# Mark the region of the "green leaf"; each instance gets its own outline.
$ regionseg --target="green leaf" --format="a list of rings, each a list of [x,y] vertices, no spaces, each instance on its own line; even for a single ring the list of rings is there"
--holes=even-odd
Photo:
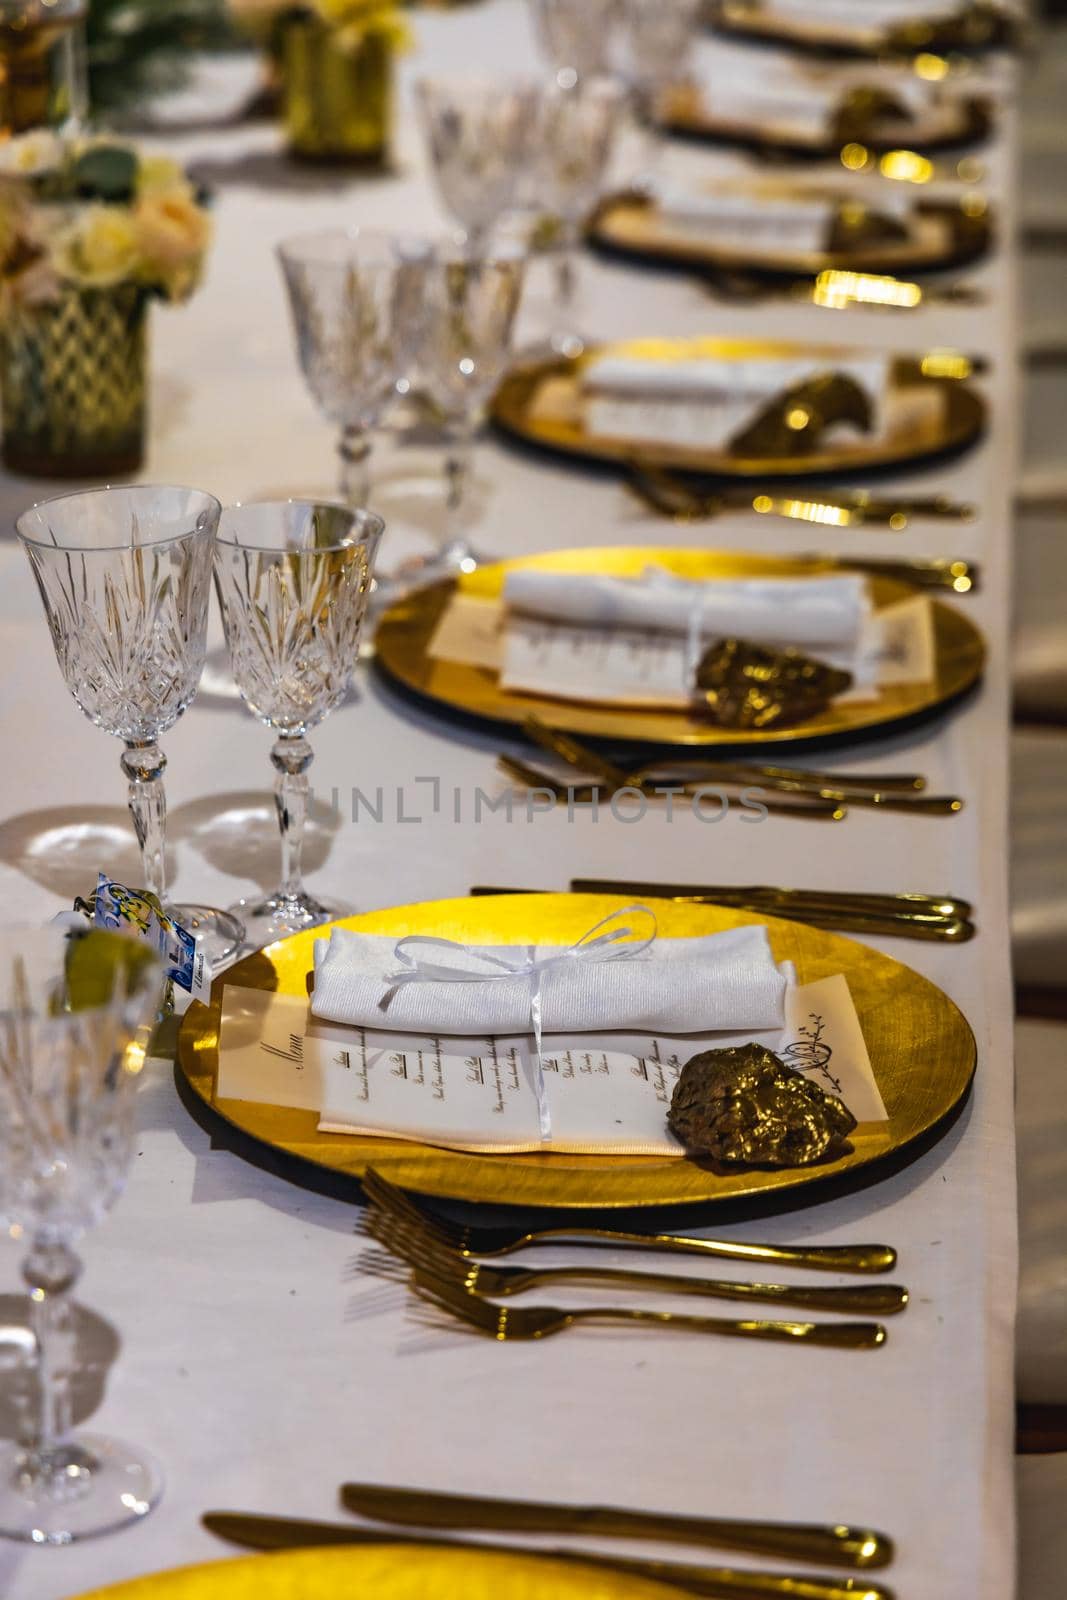
[[[97,145],[82,154],[75,164],[73,176],[79,194],[88,198],[95,198],[114,203],[129,202],[133,197],[138,169],[138,161],[134,151],[118,146]]]

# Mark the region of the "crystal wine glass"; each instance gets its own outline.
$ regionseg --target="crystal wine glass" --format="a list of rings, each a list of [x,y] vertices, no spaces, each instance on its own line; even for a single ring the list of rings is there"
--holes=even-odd
[[[443,204],[467,234],[472,255],[483,254],[490,231],[512,205],[529,151],[530,132],[535,117],[538,91],[534,82],[456,77],[418,80],[414,90],[437,185]]]
[[[537,125],[536,183],[543,208],[560,220],[560,235],[556,256],[557,303],[562,327],[552,337],[553,347],[565,354],[580,351],[583,342],[572,326],[578,283],[577,255],[585,222],[601,194],[609,170],[626,98],[623,89],[613,80],[601,77],[569,79],[563,75],[542,94]]]
[[[233,506],[223,511],[215,555],[215,577],[234,679],[251,712],[278,735],[270,756],[276,772],[275,797],[281,836],[282,878],[279,889],[264,899],[236,907],[246,925],[249,941],[258,946],[285,935],[329,920],[339,912],[316,901],[303,887],[301,861],[313,753],[306,736],[344,699],[356,661],[378,544],[385,524],[368,510],[318,503],[287,501]]]
[[[704,0],[622,0],[622,17],[638,114],[646,129],[647,140],[645,186],[651,187],[663,153],[664,141],[659,129],[658,119],[665,94],[684,78],[696,34],[704,14]]]
[[[531,0],[535,29],[543,50],[554,70],[571,70],[579,77],[606,73],[609,69],[612,38],[618,11],[618,0]]]
[[[0,1217],[11,1235],[28,1243],[21,1274],[30,1291],[30,1312],[37,1359],[37,1415],[31,1441],[0,1443],[0,1536],[42,1544],[65,1544],[142,1519],[159,1499],[163,1482],[152,1459],[111,1438],[70,1433],[73,1330],[69,1295],[83,1268],[73,1245],[108,1212],[123,1188],[132,1153],[135,1092],[162,986],[162,971],[154,952],[126,937],[101,931],[68,937],[57,928],[5,930],[0,936]]]
[[[419,263],[430,246],[417,238],[354,228],[322,231],[287,239],[277,249],[288,290],[299,360],[311,393],[326,416],[340,427],[341,497],[355,507],[367,503],[370,436],[408,374],[408,365],[421,323]]]
[[[72,696],[91,721],[126,744],[120,763],[128,782],[128,802],[142,856],[144,885],[187,930],[201,936],[208,961],[215,964],[233,954],[243,941],[243,926],[227,912],[200,905],[168,903],[165,866],[166,801],[163,780],[167,760],[157,742],[193,701],[204,666],[214,540],[221,507],[209,493],[177,487],[136,486],[83,491],[44,501],[22,515],[16,525],[43,602],[58,662]]]
[[[522,292],[526,262],[525,250],[516,242],[501,242],[483,255],[473,255],[461,239],[437,244],[432,261],[425,266],[427,314],[420,346],[419,370],[427,391],[443,417],[448,441],[445,465],[446,497],[446,530],[443,548],[420,566],[423,578],[473,569],[482,558],[473,551],[464,527],[466,493],[474,436],[489,401],[506,370],[510,357],[512,332]]]

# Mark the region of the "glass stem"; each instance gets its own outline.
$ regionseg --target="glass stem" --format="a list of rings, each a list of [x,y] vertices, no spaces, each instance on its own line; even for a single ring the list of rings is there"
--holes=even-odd
[[[358,427],[350,427],[343,431],[338,447],[341,462],[340,491],[342,498],[347,505],[354,507],[366,507],[369,496],[369,460],[371,445],[365,430]]]
[[[641,135],[641,150],[637,186],[646,192],[655,192],[663,159],[665,141],[657,121],[657,109],[662,90],[657,85],[647,84],[637,93],[636,118]]]
[[[275,785],[275,800],[281,839],[282,873],[279,897],[292,899],[302,895],[302,851],[309,795],[308,769],[313,759],[313,752],[307,740],[300,735],[279,737],[271,752],[271,759],[277,773]]]
[[[164,905],[166,900],[165,840],[166,816],[166,802],[162,777],[166,767],[166,757],[154,742],[128,742],[120,762],[128,781],[128,803],[142,857],[145,890],[156,895]]]
[[[464,522],[476,424],[472,418],[466,417],[456,424],[450,434],[445,462],[445,554],[468,547]]]
[[[37,1349],[38,1401],[36,1428],[22,1470],[28,1480],[44,1485],[48,1480],[61,1477],[65,1466],[56,1456],[71,1426],[70,1382],[73,1363],[70,1292],[82,1272],[82,1263],[68,1245],[35,1241],[22,1266],[22,1276],[30,1291],[32,1329]]]
[[[483,225],[469,227],[465,229],[466,239],[466,255],[469,260],[476,261],[485,255],[489,236],[489,229]]]
[[[555,261],[556,297],[562,322],[568,329],[573,318],[578,286],[578,250],[581,228],[571,220],[562,220],[560,226],[560,241]]]

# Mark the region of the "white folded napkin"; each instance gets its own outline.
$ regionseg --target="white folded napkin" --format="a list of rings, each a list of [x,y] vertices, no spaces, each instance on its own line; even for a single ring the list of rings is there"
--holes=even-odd
[[[651,444],[661,443],[689,449],[725,449],[767,403],[802,381],[831,370],[851,377],[868,395],[874,415],[872,433],[877,435],[889,370],[888,357],[874,352],[831,360],[820,366],[810,358],[725,360],[693,354],[666,359],[608,354],[592,358],[581,371],[584,426],[592,436]]]
[[[694,632],[702,640],[731,636],[762,644],[835,652],[855,650],[871,609],[865,577],[847,574],[822,577],[696,580],[683,579],[653,566],[636,578],[519,569],[507,573],[503,596],[509,610],[559,623],[616,628],[640,628],[684,635]]]
[[[668,228],[700,240],[755,254],[772,250],[809,253],[824,251],[841,201],[851,197],[834,193],[803,193],[766,186],[720,184],[693,188],[669,179],[655,184],[654,197],[659,217]],[[912,199],[899,184],[890,192],[878,197],[876,212],[906,225],[912,214]]]
[[[701,91],[705,110],[714,121],[767,130],[777,136],[817,142],[828,136],[844,103],[854,91],[879,88],[891,96],[910,118],[925,120],[934,108],[954,105],[955,101],[942,84],[926,80],[904,68],[878,63],[834,63],[831,69],[817,63],[775,54],[759,62],[759,71],[724,54]]]
[[[783,1024],[787,974],[774,962],[765,927],[756,925],[701,938],[660,939],[633,957],[561,963],[543,972],[539,981],[542,1024],[545,1034],[628,1030],[675,1033],[775,1028]],[[392,979],[400,964],[395,939],[334,929],[329,940],[319,940],[315,948],[315,984],[310,1008],[316,1017],[359,1027],[428,1034],[486,1037],[530,1032],[532,985],[529,975],[470,981],[429,980],[398,985]],[[459,947],[429,946],[425,955],[437,966],[490,974],[500,970]],[[540,961],[562,953],[559,946],[494,946],[489,953],[515,964],[530,956]]]
[[[695,190],[671,183],[659,183],[654,196],[659,216],[669,227],[714,242],[743,249],[782,246],[798,252],[813,252],[824,249],[837,206],[830,198],[764,194],[727,189]]]
[[[760,13],[767,18],[782,17],[794,22],[845,30],[851,33],[888,30],[898,24],[917,20],[940,22],[963,11],[967,7],[956,0],[765,0]]]

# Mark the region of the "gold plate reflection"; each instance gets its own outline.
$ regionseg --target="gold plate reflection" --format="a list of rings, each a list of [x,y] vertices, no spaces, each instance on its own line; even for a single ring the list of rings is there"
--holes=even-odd
[[[759,0],[721,0],[714,17],[716,29],[731,36],[780,44],[814,52],[885,59],[894,42],[890,27],[859,27],[842,30],[817,18],[817,4],[812,7],[812,19],[784,16]],[[943,62],[947,73],[948,63],[929,52],[990,47],[1009,42],[1011,23],[998,17],[990,6],[988,19],[982,19],[980,31],[973,21],[970,40],[961,38],[961,18],[966,29],[967,6],[960,5],[955,16],[933,13],[928,17],[909,18],[902,26],[911,42],[910,50],[922,52],[921,61]],[[898,59],[906,59],[908,47],[903,44],[894,51]],[[856,5],[856,22],[862,24],[862,1]],[[936,71],[928,70],[919,75],[933,77]]]
[[[676,90],[658,119],[665,132],[682,138],[732,144],[813,159],[837,159],[844,139],[838,131],[806,132],[764,122],[757,124],[717,116],[698,90]],[[980,97],[960,97],[940,125],[886,118],[874,119],[862,132],[863,141],[874,153],[883,154],[904,147],[912,153],[927,154],[981,143],[989,137],[993,126],[992,102]]]
[[[844,347],[749,340],[647,338],[608,343],[589,348],[579,358],[564,357],[517,363],[502,381],[492,404],[493,420],[506,431],[538,447],[593,460],[624,463],[637,457],[655,464],[734,479],[800,478],[910,464],[966,447],[980,436],[986,420],[985,401],[966,382],[924,375],[922,357],[895,357],[890,364],[885,403],[887,429],[880,437],[849,436],[802,454],[778,457],[744,457],[721,448],[701,450],[659,442],[646,444],[588,433],[582,419],[580,379],[583,368],[595,357],[608,355],[660,360],[700,358],[716,360],[809,359],[813,369],[827,369],[857,352]]]
[[[362,1548],[326,1548],[276,1552],[155,1573],[84,1593],[79,1600],[340,1600],[346,1596],[361,1600],[656,1600],[678,1592],[628,1575],[517,1554],[383,1544]]]
[[[914,208],[912,233],[906,238],[859,244],[847,250],[793,251],[779,248],[759,252],[718,243],[712,237],[700,238],[662,216],[654,204],[640,195],[622,194],[603,201],[589,227],[591,241],[613,252],[644,260],[672,262],[690,266],[809,276],[830,270],[901,274],[959,267],[980,257],[989,247],[991,231],[987,215],[974,213],[976,196],[963,203],[924,202]],[[833,204],[842,198],[840,191],[793,190],[796,198],[823,198]]]
[[[682,709],[588,704],[504,691],[496,673],[482,667],[431,658],[427,648],[453,592],[493,599],[501,594],[508,570],[527,569],[636,577],[651,564],[685,579],[789,577],[848,570],[847,561],[808,562],[755,554],[652,546],[591,548],[550,552],[481,567],[414,593],[386,611],[377,628],[376,654],[378,665],[411,691],[472,715],[517,724],[533,713],[552,728],[628,743],[649,742],[666,745],[745,747],[786,744],[798,740],[842,740],[868,729],[884,728],[949,702],[974,684],[982,673],[985,651],[982,636],[961,610],[932,599],[936,674],[930,682],[881,686],[877,699],[833,704],[805,722],[792,727],[749,730],[723,728]],[[917,592],[905,583],[878,575],[867,578],[873,605],[880,610]]]
[[[424,1193],[468,1201],[554,1207],[620,1207],[731,1199],[805,1185],[860,1168],[909,1144],[941,1122],[965,1094],[975,1069],[977,1045],[959,1009],[933,984],[902,964],[854,940],[780,919],[757,917],[728,909],[652,901],[662,937],[688,937],[758,922],[766,923],[776,959],[795,962],[801,982],[845,973],[889,1120],[887,1124],[861,1124],[852,1137],[852,1153],[817,1168],[719,1173],[692,1159],[552,1154],[470,1155],[388,1138],[319,1134],[315,1114],[215,1098],[221,994],[227,983],[305,996],[318,929],[298,934],[240,962],[215,981],[210,1007],[195,1002],[184,1017],[179,1040],[179,1064],[194,1091],[228,1121],[263,1143],[314,1164],[357,1177],[371,1164],[396,1183]],[[422,933],[475,943],[572,942],[603,917],[628,903],[618,896],[547,894],[467,898],[380,910],[344,919],[338,926],[393,937]]]

